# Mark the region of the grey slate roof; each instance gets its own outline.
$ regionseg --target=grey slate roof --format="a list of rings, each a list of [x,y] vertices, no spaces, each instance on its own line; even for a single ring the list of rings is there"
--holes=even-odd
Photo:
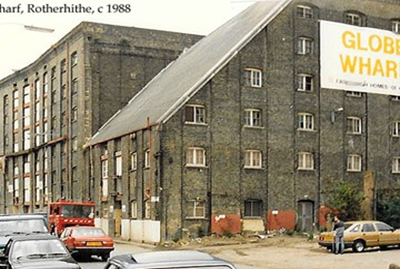
[[[152,79],[138,94],[134,96],[126,106],[115,114],[109,121],[104,124],[88,143],[87,146],[107,141],[133,132],[145,128],[149,125],[154,125],[165,122],[178,110],[221,69],[256,35],[292,1],[290,0],[263,0],[252,5],[243,11],[194,45]]]

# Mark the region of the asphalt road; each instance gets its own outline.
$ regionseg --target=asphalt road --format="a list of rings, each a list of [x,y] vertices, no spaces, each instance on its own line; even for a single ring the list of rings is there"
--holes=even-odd
[[[115,249],[112,253],[111,251],[111,256],[117,255],[120,254],[132,253],[137,252],[152,251],[153,247],[149,245],[141,244],[134,244],[128,243],[130,244],[122,243],[116,243],[115,245]],[[87,259],[88,260],[80,260],[78,261],[82,269],[101,269],[105,267],[106,262],[102,261],[99,257],[93,256],[92,257]]]
[[[220,246],[208,247],[199,249],[234,263],[238,269],[253,269],[257,268],[282,269],[317,269],[328,268],[353,269],[357,268],[370,269],[388,269],[391,263],[395,263],[400,264],[400,248],[392,248],[385,250],[373,249],[369,249],[362,253],[354,253],[349,249],[342,255],[335,255],[318,246],[315,242],[307,242],[304,240],[295,245],[281,245],[277,246],[268,244],[252,244]],[[138,244],[116,243],[116,249],[111,254],[111,256],[119,254],[148,251],[155,250],[153,246]],[[99,269],[104,267],[105,263],[98,258],[93,257],[85,261],[78,261],[83,269]]]
[[[155,247],[151,245],[144,244],[126,243],[116,243],[115,248],[115,249],[111,254],[111,256],[122,254],[138,252],[153,251],[154,251]],[[78,261],[82,269],[103,269],[106,263],[99,258],[100,257],[93,256],[85,260],[82,260]],[[258,267],[256,267],[243,265],[238,265],[238,269],[253,269]]]

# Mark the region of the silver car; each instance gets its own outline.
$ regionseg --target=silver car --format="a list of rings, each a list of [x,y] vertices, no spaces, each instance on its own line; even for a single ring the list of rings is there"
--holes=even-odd
[[[118,255],[109,259],[104,269],[130,269],[137,268],[148,269],[155,268],[159,269],[164,268],[196,268],[207,269],[205,268],[214,269],[235,269],[234,265],[229,262],[218,258],[206,253],[194,250],[173,250],[169,251],[158,251],[141,253]]]

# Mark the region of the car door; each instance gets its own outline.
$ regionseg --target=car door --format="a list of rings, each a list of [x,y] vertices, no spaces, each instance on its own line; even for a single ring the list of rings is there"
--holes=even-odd
[[[379,233],[379,246],[392,245],[398,244],[399,243],[399,239],[398,234],[393,232],[394,230],[393,228],[385,223],[376,222],[375,224]]]
[[[366,243],[366,246],[370,247],[373,246],[377,246],[379,243],[379,234],[374,225],[373,222],[363,223],[361,233],[362,237]]]

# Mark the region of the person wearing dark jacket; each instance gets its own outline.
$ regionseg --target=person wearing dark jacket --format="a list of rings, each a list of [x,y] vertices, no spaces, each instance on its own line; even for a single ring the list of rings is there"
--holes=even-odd
[[[338,216],[334,216],[334,223],[333,227],[334,235],[334,247],[333,249],[335,254],[338,254],[340,251],[340,254],[343,254],[344,250],[344,222],[341,221]]]

